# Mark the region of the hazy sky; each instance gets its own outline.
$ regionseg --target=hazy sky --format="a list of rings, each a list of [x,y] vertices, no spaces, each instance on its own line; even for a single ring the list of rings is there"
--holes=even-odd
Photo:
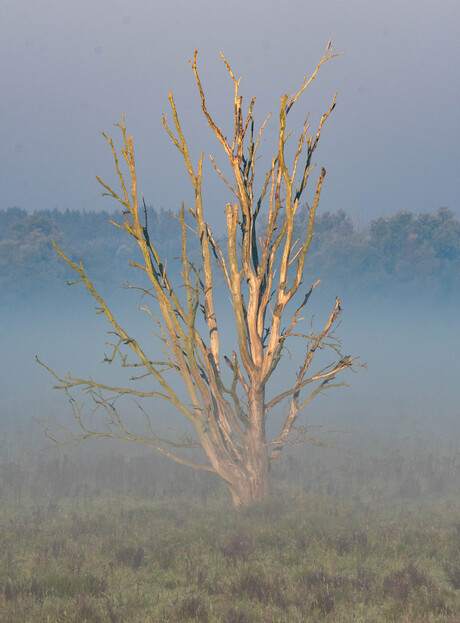
[[[323,193],[322,210],[342,208],[365,221],[382,214],[393,214],[399,210],[432,211],[447,205],[459,215],[459,113],[460,93],[458,77],[460,4],[457,0],[388,0],[384,3],[371,0],[283,0],[193,0],[1,0],[0,7],[1,160],[0,165],[1,209],[17,205],[30,211],[49,208],[97,210],[115,208],[113,201],[101,199],[95,173],[113,182],[111,156],[99,131],[116,132],[113,126],[125,112],[129,132],[134,136],[140,188],[149,204],[174,210],[192,198],[183,164],[160,124],[162,112],[168,112],[168,92],[171,88],[195,159],[202,150],[222,161],[217,142],[202,120],[196,88],[188,61],[199,47],[199,66],[210,109],[220,126],[231,128],[233,89],[219,55],[221,49],[241,81],[247,105],[252,95],[257,95],[255,114],[259,124],[271,109],[276,122],[280,94],[295,91],[320,58],[330,37],[336,51],[346,50],[346,54],[328,63],[298,106],[296,124],[311,109],[313,124],[328,107],[334,92],[338,90],[338,105],[326,128],[317,160],[329,170]],[[220,217],[228,197],[210,166],[205,171],[211,221]],[[274,123],[267,131],[263,149],[269,153],[274,135]]]

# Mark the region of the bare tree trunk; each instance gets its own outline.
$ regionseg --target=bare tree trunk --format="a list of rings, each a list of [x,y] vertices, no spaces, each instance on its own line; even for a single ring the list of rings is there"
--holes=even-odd
[[[265,444],[256,439],[250,439],[250,445],[247,450],[245,465],[236,470],[235,477],[231,482],[227,482],[227,489],[231,497],[234,508],[248,505],[254,502],[262,500],[269,495],[269,463]]]
[[[244,506],[263,499],[269,495],[269,463],[265,433],[265,406],[264,401],[265,391],[251,391],[249,406],[249,419],[251,423],[245,433],[243,459],[232,482],[227,482],[227,488],[231,496],[234,507]]]
[[[235,508],[246,506],[258,501],[265,499],[269,494],[268,467],[268,461],[259,461],[257,465],[253,466],[251,474],[243,473],[241,477],[231,484],[227,484],[227,489],[231,497],[232,503]],[[251,461],[254,461],[255,456],[251,456]]]

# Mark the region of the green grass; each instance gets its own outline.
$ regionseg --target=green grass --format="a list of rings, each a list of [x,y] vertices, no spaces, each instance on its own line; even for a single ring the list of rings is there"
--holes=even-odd
[[[362,623],[400,622],[405,623],[457,622],[460,609],[460,503],[458,492],[447,485],[441,495],[429,493],[430,483],[422,480],[409,498],[397,494],[374,496],[376,482],[369,481],[367,487],[359,485],[348,495],[287,490],[288,473],[281,470],[274,484],[275,496],[237,514],[228,508],[219,486],[206,496],[193,492],[180,498],[142,497],[133,486],[131,493],[107,490],[76,496],[38,494],[24,487],[21,497],[3,494],[0,510],[0,621],[7,623],[49,622],[92,623],[166,622],[281,623],[313,622]],[[398,490],[397,483],[388,481],[388,490]],[[333,470],[330,477],[336,482],[339,473]],[[353,469],[354,479],[359,482],[358,469]]]

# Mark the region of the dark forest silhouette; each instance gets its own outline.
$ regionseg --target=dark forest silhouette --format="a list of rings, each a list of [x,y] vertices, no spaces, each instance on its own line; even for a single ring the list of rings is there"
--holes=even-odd
[[[449,208],[439,208],[436,212],[416,214],[409,211],[401,211],[392,216],[375,218],[368,226],[358,228],[343,210],[319,214],[316,219],[316,229],[304,275],[305,280],[318,276],[331,285],[339,284],[354,290],[369,290],[382,289],[411,292],[453,293],[460,285],[460,222]],[[95,212],[47,210],[30,213],[15,207],[0,211],[0,295],[4,297],[26,294],[53,287],[70,277],[69,270],[53,248],[52,237],[75,261],[84,258],[86,268],[93,279],[110,286],[116,286],[135,277],[127,264],[134,250],[134,244],[126,239],[121,231],[110,224],[109,218],[121,222],[121,214],[102,211]],[[181,233],[179,220],[167,211],[149,208],[149,229],[163,257],[168,258],[169,270],[180,269],[180,263],[173,260],[177,255]],[[296,228],[301,239],[307,226],[307,209],[297,216]]]

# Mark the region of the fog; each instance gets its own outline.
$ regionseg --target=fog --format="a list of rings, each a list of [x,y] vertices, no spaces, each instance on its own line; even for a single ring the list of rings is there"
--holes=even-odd
[[[267,617],[277,585],[283,595],[282,610],[291,602],[305,613],[294,620],[324,621],[331,609],[348,612],[340,620],[353,622],[364,607],[379,613],[392,606],[398,617],[403,612],[458,613],[458,497],[460,481],[458,395],[457,387],[458,311],[452,301],[428,296],[402,296],[385,292],[363,293],[343,287],[341,335],[344,355],[358,356],[368,367],[346,372],[339,378],[350,385],[323,392],[308,406],[300,423],[311,425],[307,433],[328,446],[305,445],[286,448],[270,473],[270,497],[232,513],[224,483],[213,473],[191,470],[139,444],[89,439],[73,447],[52,446],[32,418],[53,417],[57,423],[72,426],[70,405],[64,392],[50,389],[55,379],[35,361],[35,354],[56,372],[121,384],[124,376],[119,368],[100,364],[107,349],[107,320],[94,313],[94,304],[80,285],[37,297],[28,297],[2,308],[0,491],[1,560],[5,569],[0,590],[8,621],[24,621],[33,607],[35,619],[62,621],[63,602],[68,611],[80,613],[79,621],[146,621],[149,608],[154,621],[287,621],[291,618]],[[119,288],[112,291],[99,287],[117,318],[154,358],[158,353],[148,316],[135,308],[139,301],[134,292]],[[303,321],[319,329],[327,318],[337,290],[326,283],[316,289]],[[152,401],[148,409],[157,433],[172,438],[172,430],[187,430],[183,421],[161,402]],[[291,343],[268,395],[290,386],[303,351]],[[217,308],[223,337],[222,352],[234,347],[230,304],[222,297]],[[237,618],[223,596],[226,586],[232,587],[232,601],[262,610],[257,618]],[[141,431],[144,423],[132,401],[116,403],[128,426]],[[273,413],[268,426],[269,439],[280,430],[283,408]],[[208,619],[208,596],[230,612]],[[92,428],[99,428],[89,412],[90,401],[74,392]],[[319,353],[317,367],[336,359],[327,350]],[[324,585],[328,601],[319,601],[318,583]],[[195,449],[184,455],[197,461]],[[164,617],[169,611],[178,611],[178,617]],[[455,614],[445,622],[454,623]]]
[[[257,96],[256,117],[259,125],[271,109],[275,120],[280,94],[297,89],[305,73],[312,71],[330,37],[337,51],[348,51],[324,68],[291,120],[295,129],[310,109],[313,129],[337,89],[338,105],[325,132],[317,161],[329,170],[321,201],[321,211],[343,208],[360,223],[402,209],[432,211],[445,204],[456,212],[458,145],[455,131],[458,84],[455,79],[458,39],[455,35],[458,2],[390,2],[380,6],[359,2],[303,3],[289,0],[281,17],[278,3],[176,3],[132,2],[127,9],[121,2],[37,3],[17,0],[5,3],[1,47],[9,61],[1,66],[4,101],[3,207],[18,206],[28,211],[53,208],[92,209],[114,207],[100,201],[96,173],[109,183],[113,180],[112,161],[98,130],[109,132],[124,110],[135,141],[139,183],[148,203],[175,211],[183,200],[192,206],[193,194],[177,154],[159,122],[168,108],[167,94],[172,88],[195,162],[201,149],[216,155],[216,143],[202,116],[188,60],[199,47],[199,66],[210,108],[220,124],[232,110],[233,89],[218,54],[222,49],[242,83],[246,106],[253,93]],[[340,330],[344,353],[357,356],[368,366],[342,378],[351,386],[326,392],[314,401],[303,416],[303,423],[356,432],[344,435],[347,444],[381,444],[383,439],[423,436],[429,441],[451,441],[458,432],[455,359],[460,339],[456,323],[456,304],[425,292],[418,297],[331,289],[325,282],[306,311],[306,323],[313,314],[319,327],[336,295],[342,298],[343,315]],[[54,380],[35,360],[36,355],[58,373],[121,379],[117,366],[100,366],[108,327],[84,291],[63,289],[6,304],[1,308],[1,390],[2,454],[33,448],[47,453],[50,447],[33,418],[55,417],[59,422],[68,421],[70,409],[64,393],[51,390]],[[139,337],[146,335],[153,353],[155,348],[146,317],[135,310],[138,302],[121,289],[108,293],[113,305]],[[295,369],[298,346],[283,361],[271,392],[288,383]],[[182,424],[166,404],[151,405],[160,429]],[[215,198],[220,181],[205,158],[205,199]],[[223,208],[209,210],[209,222],[222,226]],[[267,126],[266,142],[274,138],[276,123]],[[273,428],[280,422],[282,411],[273,414]],[[220,321],[225,328],[233,319],[223,316]],[[124,403],[129,418],[136,408]],[[222,314],[229,314],[226,300],[222,305]],[[231,331],[225,331],[231,352]]]
[[[377,447],[418,438],[434,444],[455,442],[459,438],[457,354],[460,346],[460,337],[456,323],[458,310],[453,302],[437,298],[335,291],[326,284],[316,290],[304,315],[307,324],[313,315],[313,326],[319,328],[326,320],[335,295],[341,295],[343,311],[337,334],[341,338],[343,354],[358,356],[368,369],[358,368],[355,373],[347,371],[338,379],[350,385],[323,392],[305,410],[300,423],[325,427],[311,430],[319,433],[321,439],[338,440],[348,446],[372,444]],[[42,419],[49,416],[61,423],[69,423],[71,410],[64,392],[51,389],[56,380],[34,360],[36,356],[63,377],[69,372],[81,378],[88,376],[111,383],[122,383],[126,376],[116,362],[110,366],[100,363],[109,349],[105,342],[110,341],[108,320],[94,311],[94,302],[81,286],[67,287],[63,285],[61,290],[44,298],[25,298],[18,304],[4,305],[2,313],[1,391],[2,455],[32,448],[46,453],[51,447],[33,418]],[[113,312],[151,354],[158,353],[158,343],[151,334],[153,327],[146,313],[136,309],[141,299],[121,288],[106,294]],[[302,352],[300,344],[291,343],[268,390],[269,396],[289,387]],[[152,398],[146,406],[159,430],[187,428],[170,406]],[[230,354],[234,344],[232,332],[226,329],[233,325],[226,301],[221,301],[221,326],[225,327],[222,352]],[[126,400],[121,411],[127,414],[127,421],[137,418],[138,408]],[[283,408],[271,415],[269,430],[274,433],[280,426]],[[319,354],[320,361],[327,363],[334,359],[328,352]],[[332,429],[350,432],[343,435],[327,434]],[[77,391],[73,395],[78,402],[84,402],[84,396]],[[89,404],[86,398],[85,410],[89,413]],[[123,452],[131,451],[125,445]]]

